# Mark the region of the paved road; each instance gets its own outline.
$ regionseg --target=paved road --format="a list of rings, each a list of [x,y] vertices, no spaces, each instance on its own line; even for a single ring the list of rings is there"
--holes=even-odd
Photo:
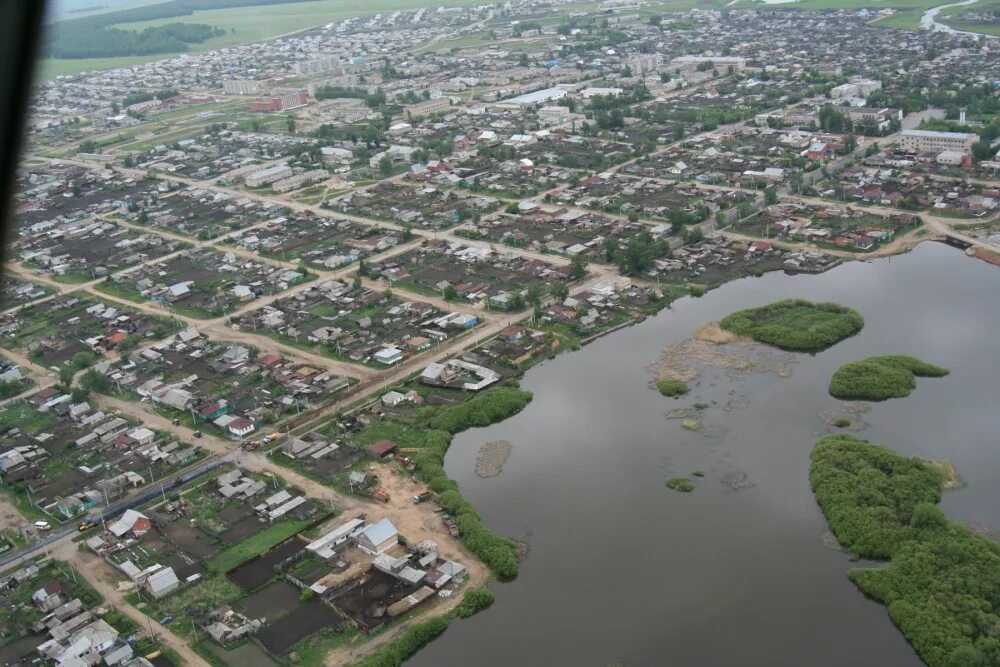
[[[233,460],[233,453],[221,456],[217,455],[209,458],[169,480],[162,480],[146,487],[137,494],[115,502],[94,513],[97,520],[107,521],[117,517],[127,509],[141,505],[159,495],[164,495],[176,487],[187,483]],[[73,522],[52,531],[32,544],[0,558],[0,569],[16,561],[36,556],[41,552],[46,552],[49,547],[53,547],[78,533],[78,526]]]

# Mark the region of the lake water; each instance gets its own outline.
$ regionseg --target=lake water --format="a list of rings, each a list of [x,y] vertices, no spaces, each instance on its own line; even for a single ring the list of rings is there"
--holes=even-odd
[[[422,667],[449,665],[623,665],[816,667],[921,665],[880,604],[866,600],[847,578],[849,559],[821,541],[827,527],[808,484],[809,454],[817,437],[828,430],[820,413],[841,406],[825,392],[830,375],[843,362],[875,354],[909,353],[952,370],[948,378],[922,379],[911,397],[877,404],[863,418],[872,425],[860,435],[905,453],[951,460],[969,486],[946,494],[942,506],[953,519],[978,523],[1000,535],[1000,420],[997,360],[1000,355],[1000,271],[944,245],[927,242],[911,253],[870,263],[852,262],[820,276],[772,274],[730,283],[700,299],[683,299],[657,316],[531,369],[522,382],[536,397],[522,413],[502,423],[458,435],[447,457],[445,467],[494,530],[529,542],[531,551],[516,582],[494,585],[496,604],[489,610],[457,623],[407,664]],[[861,334],[815,356],[799,355],[791,376],[706,374],[688,396],[674,401],[649,388],[646,366],[656,360],[664,346],[682,341],[701,325],[736,310],[788,297],[836,301],[858,309],[867,321]],[[510,440],[514,449],[500,476],[483,480],[473,474],[478,447],[490,440]],[[687,431],[664,413],[696,402],[717,403],[700,418],[713,437]],[[665,478],[705,470],[694,492],[683,494],[664,488]],[[721,479],[732,473],[745,473],[756,486],[734,492]],[[749,399],[746,408],[727,412],[719,408],[735,396]]]

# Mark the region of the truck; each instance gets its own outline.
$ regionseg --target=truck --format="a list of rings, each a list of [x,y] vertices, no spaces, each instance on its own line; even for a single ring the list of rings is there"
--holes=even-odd
[[[385,490],[380,488],[374,491],[371,497],[376,500],[384,503],[388,503],[390,499],[390,495]]]
[[[87,514],[81,521],[78,527],[79,532],[85,532],[97,526],[100,520],[99,515],[93,514]]]
[[[414,504],[420,504],[428,500],[432,497],[433,493],[429,490],[413,496],[412,499]]]

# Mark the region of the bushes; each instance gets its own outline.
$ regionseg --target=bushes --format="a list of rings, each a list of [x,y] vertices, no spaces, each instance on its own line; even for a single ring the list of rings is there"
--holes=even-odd
[[[865,324],[862,316],[854,310],[834,303],[814,303],[803,300],[784,300],[762,307],[738,311],[722,319],[720,323],[722,327],[738,335],[749,337],[757,341],[787,350],[813,352],[825,349],[859,332]]]
[[[486,426],[502,420],[519,412],[532,400],[531,392],[501,387],[475,396],[467,401],[445,409],[431,420],[430,427],[454,434],[471,427]]]
[[[468,618],[476,613],[485,609],[492,605],[494,601],[494,594],[487,587],[484,586],[467,591],[462,601],[455,609],[455,615],[460,618]]]
[[[461,494],[456,483],[448,477],[443,468],[443,459],[451,442],[451,433],[438,430],[427,431],[422,451],[413,457],[421,477],[438,496],[439,503],[455,520],[463,543],[499,577],[505,579],[513,578],[518,572],[517,548],[515,543],[494,533],[484,525],[473,507]],[[531,392],[517,392],[527,394],[530,401]],[[489,393],[495,393],[503,390],[495,390]]]
[[[942,476],[919,459],[902,457],[888,448],[872,445],[846,434],[833,434],[818,440],[811,457],[810,480],[815,496],[826,516],[833,532],[843,545],[863,558],[888,559],[902,542],[914,537],[910,522],[915,507],[922,503],[936,503],[940,499]]]
[[[688,493],[694,490],[694,484],[688,477],[676,477],[666,480],[665,485],[669,488],[681,492]]]
[[[940,377],[948,374],[948,370],[924,362],[912,356],[892,355],[871,357],[842,365],[832,376],[829,387],[830,394],[837,398],[848,400],[868,400],[875,401],[908,396],[916,386],[915,377]]]
[[[444,617],[437,617],[415,625],[392,642],[379,649],[356,664],[356,667],[397,667],[423,647],[446,630],[449,623],[448,619]]]
[[[883,567],[851,570],[850,578],[865,594],[887,606],[891,618],[929,667],[983,667],[1000,664],[1000,640],[995,633],[1000,624],[1000,545],[948,520],[936,505],[940,497],[941,476],[923,461],[903,456],[844,434],[824,436],[813,450],[810,476],[814,491],[836,537],[861,557],[890,558],[891,562]]]
[[[688,385],[683,381],[678,379],[669,378],[657,381],[657,387],[662,395],[670,397],[678,397],[685,394],[689,391]]]

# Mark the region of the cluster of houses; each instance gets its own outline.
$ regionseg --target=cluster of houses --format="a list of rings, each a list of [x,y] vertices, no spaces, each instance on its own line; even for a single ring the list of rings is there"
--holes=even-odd
[[[152,667],[152,663],[142,657],[135,656],[132,644],[114,627],[98,616],[97,610],[88,610],[79,597],[71,597],[63,593],[61,584],[57,581],[49,581],[32,593],[31,601],[42,615],[33,625],[32,631],[47,638],[37,646],[37,653],[45,662],[62,667],[95,667],[99,665],[110,667]],[[31,564],[9,576],[4,583],[14,586],[19,578],[28,578],[37,574],[39,565]]]

